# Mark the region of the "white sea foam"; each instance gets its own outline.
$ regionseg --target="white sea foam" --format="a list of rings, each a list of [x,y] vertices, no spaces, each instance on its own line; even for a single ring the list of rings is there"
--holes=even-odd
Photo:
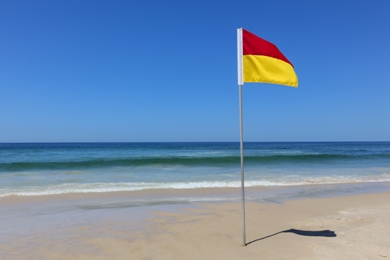
[[[130,191],[160,189],[190,189],[213,188],[238,188],[242,185],[240,181],[194,181],[192,182],[166,182],[162,183],[152,182],[141,182],[133,183],[129,182],[107,183],[69,184],[65,184],[45,186],[24,188],[4,189],[0,189],[0,197],[5,197],[13,195],[20,196],[36,196],[75,193],[100,193],[107,192]],[[305,185],[320,184],[332,184],[353,183],[376,182],[390,182],[390,174],[381,174],[383,175],[367,176],[353,176],[347,177],[343,176],[321,177],[312,177],[304,179],[297,178],[288,180],[284,179],[266,180],[249,180],[245,181],[245,187],[260,187],[283,186]]]

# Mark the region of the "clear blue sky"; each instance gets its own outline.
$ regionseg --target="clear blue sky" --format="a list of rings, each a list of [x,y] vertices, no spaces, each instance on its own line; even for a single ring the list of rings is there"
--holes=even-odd
[[[39,0],[33,1],[1,0],[0,5],[0,142],[70,142],[111,141],[239,141],[239,124],[236,43],[236,29],[242,27],[275,44],[294,65],[299,81],[299,89],[267,84],[245,84],[243,88],[244,128],[244,141],[390,141],[390,0],[336,1],[258,1],[196,1],[111,1]]]

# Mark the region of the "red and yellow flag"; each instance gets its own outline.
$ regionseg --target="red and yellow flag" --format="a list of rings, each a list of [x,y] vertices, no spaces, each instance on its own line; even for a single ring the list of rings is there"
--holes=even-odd
[[[293,87],[298,87],[298,79],[292,64],[279,50],[275,45],[259,37],[244,29],[242,29],[242,68],[243,82],[259,82],[277,84],[285,85]]]

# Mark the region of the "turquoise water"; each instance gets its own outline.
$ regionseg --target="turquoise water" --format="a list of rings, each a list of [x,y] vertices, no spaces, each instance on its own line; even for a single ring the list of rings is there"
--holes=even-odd
[[[58,143],[6,144],[0,145],[0,197],[15,195],[26,196],[83,192],[101,192],[155,189],[175,189],[240,187],[240,172],[239,143]],[[283,186],[342,183],[390,182],[390,142],[321,142],[317,143],[303,142],[301,143],[245,143],[245,186]]]

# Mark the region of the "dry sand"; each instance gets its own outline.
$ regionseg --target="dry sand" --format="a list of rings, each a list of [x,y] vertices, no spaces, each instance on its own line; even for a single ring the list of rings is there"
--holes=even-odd
[[[142,219],[135,228],[125,229],[126,225],[134,224],[130,215],[127,223],[122,218],[105,220],[98,225],[87,223],[70,228],[65,236],[53,235],[61,230],[51,229],[45,236],[31,235],[27,237],[18,237],[0,245],[0,259],[355,259],[390,259],[390,192],[385,193],[338,197],[293,200],[280,204],[266,204],[251,202],[246,204],[247,246],[242,246],[241,215],[241,206],[240,202],[197,205],[196,207],[184,206],[178,211],[158,211]]]

